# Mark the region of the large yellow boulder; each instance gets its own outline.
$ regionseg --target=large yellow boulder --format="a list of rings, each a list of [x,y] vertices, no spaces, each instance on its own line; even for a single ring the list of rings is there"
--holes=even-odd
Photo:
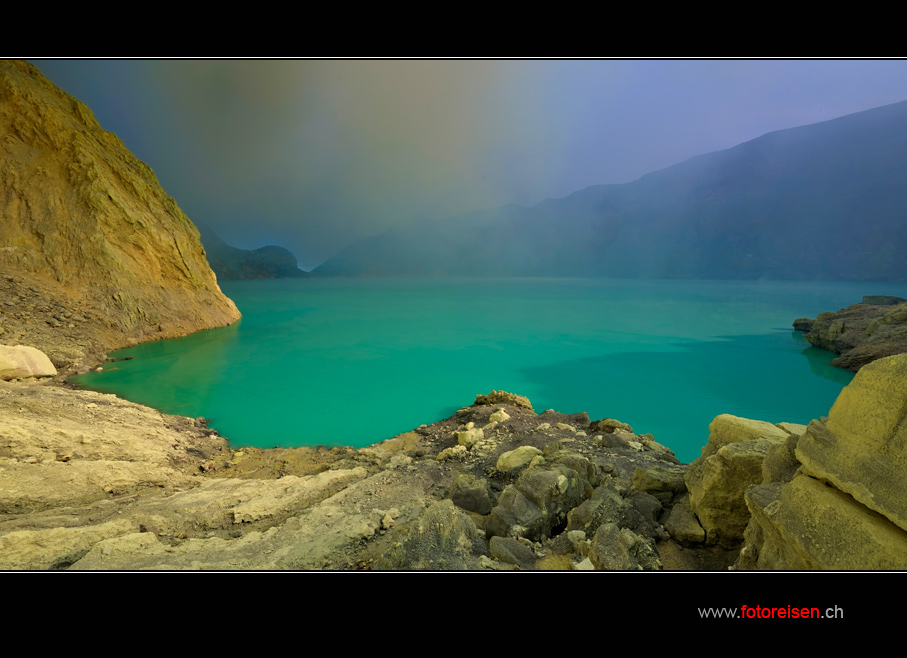
[[[878,360],[863,367],[839,396],[831,410],[827,423],[813,422],[798,443],[796,453],[804,473],[825,481],[845,492],[870,509],[885,516],[901,528],[907,530],[907,497],[904,492],[907,481],[907,353]]]

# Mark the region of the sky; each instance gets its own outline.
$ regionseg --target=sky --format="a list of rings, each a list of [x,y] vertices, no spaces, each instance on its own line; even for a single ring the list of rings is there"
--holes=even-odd
[[[907,99],[907,60],[51,60],[31,59],[47,78],[89,106],[102,126],[118,135],[132,152],[152,167],[164,188],[193,221],[208,224],[228,243],[248,250],[273,243],[292,250],[302,269],[311,270],[352,241],[417,221],[429,221],[507,203],[530,205],[598,184],[623,183],[703,153],[726,149],[776,130],[814,123]]]

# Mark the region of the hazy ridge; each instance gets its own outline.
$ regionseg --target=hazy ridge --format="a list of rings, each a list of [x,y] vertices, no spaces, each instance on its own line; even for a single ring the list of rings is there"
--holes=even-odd
[[[353,243],[313,271],[322,275],[463,276],[583,276],[756,279],[907,280],[907,262],[902,256],[907,237],[903,208],[907,207],[907,101],[811,125],[774,132],[724,151],[703,155],[649,174],[629,184],[592,186],[560,199],[551,199],[531,207],[511,205],[474,212],[436,222],[424,222]]]

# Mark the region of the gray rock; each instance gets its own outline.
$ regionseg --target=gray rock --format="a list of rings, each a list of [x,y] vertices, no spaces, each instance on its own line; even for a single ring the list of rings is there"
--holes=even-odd
[[[460,508],[483,515],[489,514],[493,506],[493,502],[491,497],[487,480],[474,477],[463,473],[455,481],[451,489],[451,500]]]
[[[521,569],[526,570],[530,570],[534,569],[537,557],[533,550],[516,539],[508,537],[493,536],[489,542],[489,548],[492,557],[503,562],[515,565]]]
[[[676,502],[664,526],[670,536],[685,546],[701,544],[706,540],[706,534],[690,507],[688,494]]]
[[[550,469],[534,468],[524,471],[515,484],[506,488],[491,513],[486,530],[489,535],[517,537],[525,537],[535,541],[551,536],[552,530],[566,522],[568,513],[585,499],[588,485],[571,469],[555,463]]]
[[[661,570],[662,566],[657,553],[651,542],[625,528],[619,528],[614,524],[605,524],[597,530],[593,539],[589,557],[597,570],[620,571]]]
[[[877,305],[894,305],[907,302],[907,299],[895,296],[885,295],[868,295],[863,297],[861,302],[862,304]]]
[[[378,569],[451,570],[478,569],[480,556],[489,554],[474,522],[463,512],[457,509],[451,500],[442,500],[431,505],[410,525],[403,541],[397,542],[381,556],[374,566]]]

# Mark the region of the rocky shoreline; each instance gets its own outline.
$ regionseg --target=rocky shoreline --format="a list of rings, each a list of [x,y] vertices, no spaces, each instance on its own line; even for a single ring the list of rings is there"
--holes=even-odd
[[[907,357],[884,359],[864,368],[840,396],[828,418],[801,425],[769,423],[723,415],[714,419],[702,456],[690,465],[680,464],[669,449],[614,418],[591,422],[586,414],[536,413],[526,398],[498,391],[482,396],[450,417],[365,448],[232,449],[200,419],[172,416],[104,394],[69,389],[52,379],[0,383],[0,569],[203,570],[596,570],[907,569],[907,512],[900,494],[906,465],[899,422],[907,405]]]
[[[865,296],[861,302],[835,312],[820,313],[817,318],[799,318],[793,322],[793,329],[804,332],[809,344],[841,355],[831,361],[831,365],[856,372],[864,365],[878,359],[897,354],[907,353],[907,299],[893,296]]]

